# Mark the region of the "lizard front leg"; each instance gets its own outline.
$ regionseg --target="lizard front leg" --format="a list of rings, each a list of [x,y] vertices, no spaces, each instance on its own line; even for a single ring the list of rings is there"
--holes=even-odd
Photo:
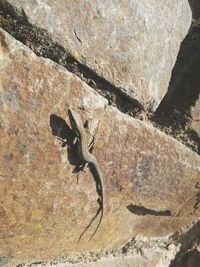
[[[93,150],[96,142],[97,133],[99,128],[99,121],[97,120],[87,119],[85,123],[84,122],[84,127],[87,134],[88,145],[88,149],[91,154]],[[77,170],[81,171],[85,171],[83,170],[88,167],[88,162],[83,162],[77,166]],[[74,141],[74,144],[78,141],[78,137],[76,137]]]

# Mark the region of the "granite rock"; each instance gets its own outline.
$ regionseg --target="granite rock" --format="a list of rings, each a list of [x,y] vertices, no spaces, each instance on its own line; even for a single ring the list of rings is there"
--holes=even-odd
[[[163,96],[166,92],[170,78],[171,71],[176,59],[180,44],[187,32],[191,22],[191,11],[187,0],[172,1],[172,0],[165,1],[155,0],[148,1],[144,0],[127,0],[123,1],[117,0],[97,1],[73,1],[69,0],[55,1],[48,0],[42,1],[8,0],[11,4],[20,10],[23,8],[30,23],[45,29],[64,47],[70,50],[73,55],[81,62],[87,65],[96,72],[116,85],[123,88],[128,94],[136,99],[147,108],[155,108],[159,103]]]

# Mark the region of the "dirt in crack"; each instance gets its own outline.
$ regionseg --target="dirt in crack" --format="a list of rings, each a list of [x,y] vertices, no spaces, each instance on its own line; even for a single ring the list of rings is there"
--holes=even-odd
[[[31,49],[36,55],[51,59],[53,61],[65,67],[69,71],[75,74],[85,82],[91,87],[95,89],[98,93],[107,99],[110,105],[116,106],[119,110],[132,116],[138,114],[143,111],[143,107],[138,100],[132,98],[121,88],[116,86],[98,74],[87,66],[76,60],[70,52],[53,39],[53,38],[47,31],[29,23],[24,11],[22,10],[21,12],[15,8],[5,0],[0,0],[0,26],[15,38],[20,41]]]

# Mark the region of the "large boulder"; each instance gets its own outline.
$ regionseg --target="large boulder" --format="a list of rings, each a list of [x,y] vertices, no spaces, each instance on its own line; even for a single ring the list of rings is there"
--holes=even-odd
[[[200,175],[200,160],[199,156],[175,140],[156,129],[149,123],[140,121],[120,112],[115,108],[107,105],[107,101],[73,74],[50,60],[38,57],[28,48],[1,29],[0,36],[0,62],[0,155],[1,159],[0,170],[0,256],[14,256],[13,262],[18,263],[24,261],[52,259],[59,256],[64,256],[86,251],[118,248],[136,236],[145,236],[149,238],[156,238],[173,234],[183,227],[190,226],[199,218],[199,192],[198,183]],[[68,107],[74,107],[80,115],[83,121],[87,119],[99,120],[100,124],[93,153],[97,159],[103,175],[105,190],[105,211],[103,221],[93,239],[88,242],[98,222],[98,217],[93,223],[81,240],[77,242],[81,233],[90,222],[99,208],[94,178],[89,169],[78,173],[78,183],[73,173],[74,168],[79,162],[77,151],[73,145],[72,138],[73,134],[67,113]]]
[[[119,0],[115,1],[110,0],[104,1],[73,1],[69,0],[55,1],[48,0],[44,1],[8,0],[13,6],[24,11],[29,22],[42,28],[47,30],[64,48],[69,49],[74,56],[81,62],[88,66],[100,75],[124,90],[142,104],[148,108],[155,108],[158,104],[167,90],[172,68],[176,60],[177,54],[179,50],[179,45],[185,36],[191,23],[191,11],[187,0],[181,0],[177,1],[173,0],[162,1],[158,0],[127,0],[123,1]]]

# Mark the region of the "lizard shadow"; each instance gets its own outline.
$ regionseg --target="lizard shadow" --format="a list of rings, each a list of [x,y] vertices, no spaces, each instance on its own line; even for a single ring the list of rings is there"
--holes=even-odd
[[[77,153],[78,147],[76,143],[74,145],[74,141],[76,137],[76,134],[66,122],[65,120],[58,116],[54,114],[50,114],[50,126],[52,131],[52,135],[56,136],[61,142],[61,146],[63,147],[67,147],[67,151],[68,159],[69,163],[76,167],[74,168],[73,173],[73,174],[77,174],[79,172],[84,170],[86,164],[81,161],[83,160],[79,157],[79,153]],[[97,185],[98,181],[95,177],[96,177],[96,175],[95,170],[91,167],[93,166],[88,166],[93,176],[96,183]],[[94,148],[92,145],[89,151],[91,154]],[[84,125],[84,127],[87,127],[87,121]],[[97,190],[98,193],[98,186],[96,186]]]
[[[50,126],[52,131],[52,135],[56,136],[61,142],[61,146],[64,148],[65,146],[67,149],[67,155],[69,163],[73,165],[74,166],[76,166],[73,171],[73,174],[78,172],[80,168],[78,167],[76,167],[80,165],[80,158],[78,157],[78,153],[76,153],[77,149],[77,145],[73,143],[76,137],[76,135],[75,133],[66,122],[65,120],[58,116],[54,114],[51,114],[50,117]]]

